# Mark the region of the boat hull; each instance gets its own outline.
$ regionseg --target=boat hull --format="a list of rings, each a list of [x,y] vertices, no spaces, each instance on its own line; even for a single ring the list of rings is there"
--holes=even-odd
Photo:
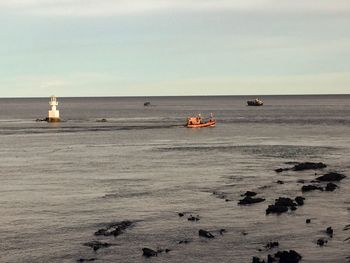
[[[216,125],[216,122],[214,121],[209,121],[209,122],[198,124],[187,124],[186,127],[189,128],[199,128],[208,127],[212,127]]]
[[[250,106],[263,106],[263,103],[258,103],[254,101],[247,101],[247,105]]]

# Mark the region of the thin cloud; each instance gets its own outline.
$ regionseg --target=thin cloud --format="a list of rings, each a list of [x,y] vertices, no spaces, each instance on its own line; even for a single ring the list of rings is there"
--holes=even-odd
[[[350,0],[337,0],[333,1],[327,0],[308,1],[298,0],[291,1],[271,0],[239,0],[235,1],[229,0],[203,0],[199,1],[195,0],[141,0],[137,1],[119,0],[61,0],[57,1],[51,0],[0,0],[0,12],[7,12],[20,14],[41,15],[49,16],[53,15],[64,16],[103,16],[124,15],[170,11],[212,12],[227,11],[253,12],[266,13],[272,12],[285,13],[306,13],[333,14],[350,13]]]

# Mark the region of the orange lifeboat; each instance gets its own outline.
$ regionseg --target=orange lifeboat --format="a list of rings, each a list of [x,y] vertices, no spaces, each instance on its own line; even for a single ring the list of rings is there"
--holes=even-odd
[[[211,114],[211,118],[207,121],[203,121],[203,120],[199,114],[197,117],[189,117],[187,118],[187,122],[186,127],[189,128],[198,128],[207,127],[211,127],[216,125],[216,122],[212,115]]]

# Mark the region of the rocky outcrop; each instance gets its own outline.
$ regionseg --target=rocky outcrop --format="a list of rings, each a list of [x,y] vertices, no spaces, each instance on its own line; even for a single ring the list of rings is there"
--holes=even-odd
[[[323,191],[323,188],[317,185],[303,185],[301,189],[302,192],[307,192],[317,190]]]
[[[245,196],[243,199],[239,200],[238,204],[241,205],[248,205],[261,202],[265,201],[265,199],[263,198],[254,198],[249,196]]]
[[[93,241],[85,243],[82,245],[90,247],[95,251],[96,251],[102,248],[106,248],[111,246],[111,244],[104,242],[96,241]]]
[[[102,236],[100,235],[107,236],[117,236],[123,233],[124,233],[125,230],[133,225],[133,222],[126,220],[124,221],[118,222],[109,224],[106,228],[104,228],[100,229],[94,233],[97,236]]]
[[[301,162],[303,163],[298,163],[293,166],[295,167],[289,168],[281,168],[275,169],[275,172],[280,173],[284,171],[286,171],[291,170],[296,171],[313,170],[322,169],[327,167],[327,165],[321,162],[317,163],[311,162]]]
[[[295,199],[295,202],[300,206],[304,205],[304,202],[305,198],[301,196],[297,196]]]
[[[215,236],[211,233],[208,231],[201,229],[199,231],[199,236],[207,238],[215,238]]]
[[[267,209],[266,210],[266,214],[275,213],[280,214],[288,211],[288,209],[295,210],[296,210],[297,203],[295,203],[292,199],[285,197],[279,197],[279,198],[275,200],[275,204],[273,205],[269,205]]]
[[[334,172],[329,172],[331,173],[328,173],[322,176],[316,178],[317,181],[326,181],[330,182],[335,181],[340,181],[345,178],[346,178],[346,176],[342,174]]]
[[[159,255],[158,254],[156,251],[149,248],[142,248],[143,254],[143,256],[147,257],[151,257]]]
[[[330,183],[327,184],[325,188],[325,191],[333,191],[337,188],[339,187],[335,184],[330,182]]]
[[[302,257],[300,254],[293,250],[289,250],[291,251],[280,251],[275,254],[276,255],[270,255],[270,253],[267,257],[267,261],[264,260],[259,258],[260,257],[253,257],[252,263],[270,263],[274,262],[283,263],[298,263],[301,261]]]
[[[292,170],[297,171],[309,170],[313,170],[322,169],[327,167],[327,165],[321,162],[317,163],[311,162],[302,162],[304,163],[299,163],[295,165],[292,169]]]

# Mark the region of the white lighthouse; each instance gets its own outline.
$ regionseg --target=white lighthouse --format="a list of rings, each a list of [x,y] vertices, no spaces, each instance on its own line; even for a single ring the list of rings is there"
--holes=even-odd
[[[51,106],[51,110],[49,110],[48,115],[48,122],[60,122],[59,112],[60,111],[55,108],[59,105],[58,104],[57,100],[55,96],[51,96],[50,99],[49,105]]]

